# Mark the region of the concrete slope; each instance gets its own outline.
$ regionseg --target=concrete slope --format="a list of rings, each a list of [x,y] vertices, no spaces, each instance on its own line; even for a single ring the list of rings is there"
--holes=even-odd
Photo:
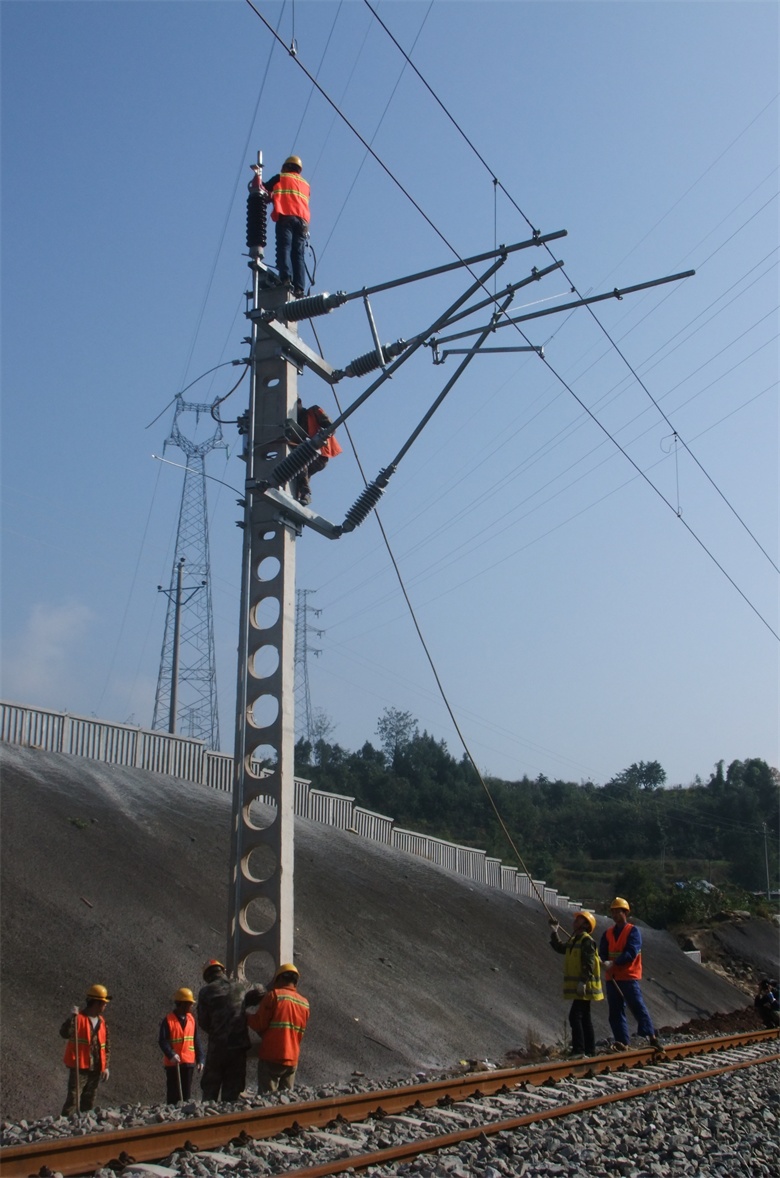
[[[58,1026],[93,981],[105,983],[114,997],[108,1012],[112,1038],[111,1080],[101,1091],[101,1104],[157,1101],[165,1090],[156,1032],[174,990],[183,984],[198,990],[203,959],[225,953],[230,800],[225,794],[146,772],[5,745],[0,747],[2,826],[1,892],[2,920],[0,1103],[3,1117],[35,1117],[60,1110],[66,1084]],[[551,1044],[562,1039],[567,1006],[560,996],[562,960],[549,949],[547,919],[539,903],[517,899],[344,832],[299,819],[296,826],[296,959],[313,1011],[300,1069],[301,1083],[344,1082],[356,1071],[387,1080],[473,1057],[501,1061],[507,1051],[524,1049],[530,1037]],[[645,930],[646,1000],[659,1026],[745,1006],[745,996],[717,976],[691,963],[667,934]],[[604,1002],[596,1013],[597,1036],[608,1034]]]

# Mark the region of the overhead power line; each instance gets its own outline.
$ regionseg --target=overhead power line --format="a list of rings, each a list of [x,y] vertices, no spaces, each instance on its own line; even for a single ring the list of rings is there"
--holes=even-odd
[[[705,476],[743,528],[776,570],[780,571],[728,498],[721,490],[677,430],[637,372],[592,308],[588,306],[588,311],[613,348],[696,465]],[[524,211],[498,178],[494,171],[427,81],[377,12],[369,0],[363,0],[367,7],[443,112],[491,176],[494,186],[500,187],[516,210],[523,218],[529,227],[533,228],[532,223]],[[749,128],[745,128],[678,200],[679,203],[741,136]],[[571,285],[573,292],[582,298],[579,289],[563,267],[562,272]],[[752,125],[777,98],[776,95],[755,117],[747,127]],[[661,217],[645,236],[649,235],[665,218]],[[547,244],[544,249],[555,259],[553,250]]]

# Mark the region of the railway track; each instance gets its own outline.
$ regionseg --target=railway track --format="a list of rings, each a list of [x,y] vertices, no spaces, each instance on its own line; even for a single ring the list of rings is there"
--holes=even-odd
[[[0,1178],[21,1178],[53,1171],[67,1176],[89,1174],[106,1165],[118,1170],[134,1162],[163,1162],[172,1176],[198,1157],[226,1172],[242,1161],[242,1173],[254,1162],[261,1174],[284,1174],[286,1178],[313,1178],[371,1167],[390,1167],[420,1155],[646,1094],[778,1060],[778,1031],[757,1031],[669,1045],[662,1053],[648,1048],[578,1060],[551,1060],[525,1067],[477,1073],[422,1084],[290,1104],[274,1104],[231,1113],[9,1147],[0,1150]]]

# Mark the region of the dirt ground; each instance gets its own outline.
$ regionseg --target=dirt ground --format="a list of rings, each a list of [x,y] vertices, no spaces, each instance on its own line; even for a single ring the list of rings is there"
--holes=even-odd
[[[156,1032],[176,987],[199,987],[203,960],[225,954],[230,798],[207,788],[131,769],[6,745],[0,747],[2,958],[0,965],[0,1115],[10,1119],[58,1113],[66,1088],[59,1025],[92,982],[105,983],[114,997],[107,1014],[112,1038],[111,1080],[100,1092],[104,1105],[161,1100],[165,1083]],[[385,1082],[457,1066],[464,1060],[501,1062],[531,1045],[564,1043],[568,1005],[561,996],[561,959],[550,950],[548,919],[540,905],[464,879],[411,856],[305,820],[296,821],[296,962],[313,1009],[299,1072],[303,1084],[347,1083],[356,1072]],[[745,1010],[747,996],[723,977],[690,961],[669,934],[644,929],[645,997],[657,1025],[671,1027]],[[754,939],[762,954],[777,929],[735,932],[746,961]],[[604,1002],[594,1016],[598,1038],[608,1034]]]

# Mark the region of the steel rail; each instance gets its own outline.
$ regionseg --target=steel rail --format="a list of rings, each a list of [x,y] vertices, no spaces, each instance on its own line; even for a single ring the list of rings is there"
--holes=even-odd
[[[331,1175],[404,1161],[469,1141],[510,1131],[538,1122],[580,1113],[608,1104],[629,1099],[749,1067],[780,1060],[780,1053],[771,1055],[652,1083],[629,1089],[496,1122],[492,1121],[436,1137],[421,1139],[367,1154],[357,1155],[316,1166],[280,1172],[268,1178],[327,1178]]]
[[[202,1118],[195,1118],[23,1144],[0,1149],[0,1178],[26,1178],[44,1166],[68,1176],[90,1173],[123,1152],[140,1162],[153,1161],[181,1149],[214,1149],[242,1134],[262,1140],[276,1136],[296,1124],[301,1128],[320,1128],[339,1118],[348,1121],[360,1121],[371,1115],[404,1112],[416,1103],[431,1108],[441,1101],[459,1101],[477,1094],[488,1095],[501,1089],[524,1084],[538,1086],[572,1077],[630,1068],[654,1060],[713,1052],[778,1038],[778,1031],[758,1029],[748,1032],[668,1045],[662,1053],[650,1047],[580,1059],[548,1060],[528,1066],[475,1073],[391,1089],[348,1094],[294,1104],[268,1106]]]

